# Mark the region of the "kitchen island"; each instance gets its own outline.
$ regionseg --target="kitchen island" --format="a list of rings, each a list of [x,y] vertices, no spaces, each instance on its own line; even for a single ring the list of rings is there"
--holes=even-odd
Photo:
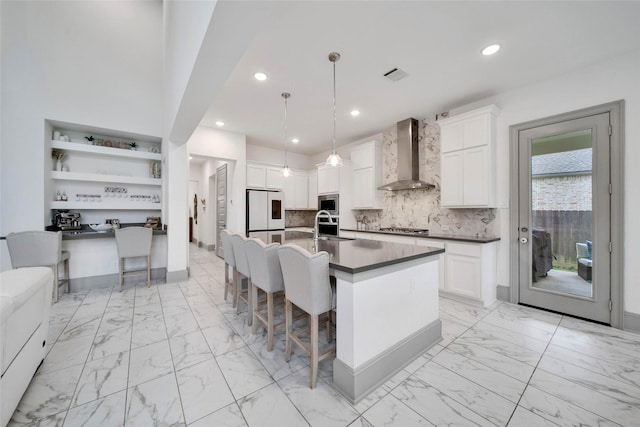
[[[333,363],[333,386],[355,404],[441,339],[441,323],[439,319],[438,282],[440,256],[444,249],[369,240],[347,239],[327,236],[327,240],[319,240],[316,248],[311,233],[285,232],[283,243],[291,243],[301,246],[311,252],[326,251],[330,254],[330,273],[335,276],[337,287],[337,307],[336,358]],[[249,235],[269,241],[267,233],[257,232]]]

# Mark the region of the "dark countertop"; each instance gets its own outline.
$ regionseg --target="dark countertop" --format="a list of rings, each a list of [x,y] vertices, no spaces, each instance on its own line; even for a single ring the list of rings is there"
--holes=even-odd
[[[92,239],[111,238],[115,238],[115,233],[113,230],[105,231],[94,231],[86,224],[82,224],[82,230],[66,230],[62,231],[62,240],[77,240]],[[144,223],[128,223],[120,225],[120,228],[125,228],[135,226],[144,226]],[[168,231],[164,230],[153,230],[153,235],[166,235]]]
[[[302,247],[311,252],[326,251],[331,255],[330,262],[330,268],[354,274],[408,261],[444,253],[444,249],[362,239],[346,240],[319,240],[317,251],[313,247],[313,237],[312,233],[296,231],[285,231],[285,241],[281,244],[292,243]],[[251,232],[250,237],[260,238],[267,243],[267,232]]]
[[[361,230],[341,228],[341,230],[355,232],[383,234],[422,238],[428,239],[447,240],[458,241],[472,243],[489,243],[501,240],[500,237],[492,236],[485,236],[481,237],[446,234],[418,234],[398,232],[393,232],[374,230],[367,230],[365,231]]]

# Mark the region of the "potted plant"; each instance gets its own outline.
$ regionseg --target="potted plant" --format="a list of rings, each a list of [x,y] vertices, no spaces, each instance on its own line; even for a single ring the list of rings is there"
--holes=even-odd
[[[134,142],[129,143],[130,149],[133,150],[137,150],[137,144],[134,140]]]

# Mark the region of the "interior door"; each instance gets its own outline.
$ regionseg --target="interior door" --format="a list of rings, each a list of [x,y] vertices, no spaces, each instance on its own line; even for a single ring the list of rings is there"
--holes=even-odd
[[[217,168],[216,173],[216,256],[223,258],[224,256],[221,238],[221,231],[226,228],[227,214],[227,165],[225,164]]]
[[[610,308],[611,290],[611,227],[609,113],[604,113],[520,131],[518,141],[519,231],[519,302],[534,306],[609,324],[611,320]]]

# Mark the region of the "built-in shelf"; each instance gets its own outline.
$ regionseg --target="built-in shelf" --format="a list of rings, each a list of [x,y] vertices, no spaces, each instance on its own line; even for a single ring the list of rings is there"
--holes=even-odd
[[[85,173],[67,172],[51,171],[51,178],[55,180],[80,181],[85,182],[115,183],[124,184],[135,184],[151,186],[162,186],[162,180],[157,178],[139,177],[129,176],[113,175],[97,174]]]
[[[110,200],[106,199],[99,202],[97,201],[69,201],[65,202],[61,201],[54,201],[50,204],[51,209],[62,210],[67,210],[71,209],[80,210],[161,210],[161,203],[141,202],[132,201],[128,199],[122,200]]]
[[[142,151],[131,150],[109,147],[90,145],[86,144],[62,141],[52,140],[51,143],[51,148],[56,149],[84,153],[97,154],[106,156],[153,160],[161,161],[163,156],[159,153],[155,153]]]

